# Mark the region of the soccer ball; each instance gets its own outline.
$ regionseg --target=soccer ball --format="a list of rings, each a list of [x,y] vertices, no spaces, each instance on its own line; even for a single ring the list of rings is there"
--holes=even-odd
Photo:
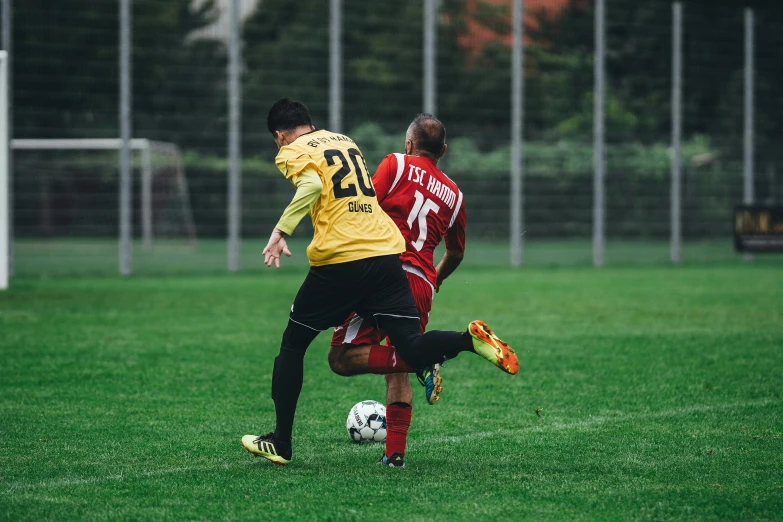
[[[364,442],[385,442],[387,431],[386,411],[385,406],[375,401],[370,400],[366,400],[356,404],[350,411],[346,423],[346,428],[353,441],[357,443]]]

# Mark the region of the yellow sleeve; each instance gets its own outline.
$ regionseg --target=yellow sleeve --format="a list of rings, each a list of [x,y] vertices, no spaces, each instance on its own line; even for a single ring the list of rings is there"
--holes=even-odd
[[[323,188],[323,184],[317,172],[314,168],[306,168],[297,174],[292,181],[296,187],[296,193],[280,218],[276,228],[290,236],[303,217],[307,214],[318,199]]]

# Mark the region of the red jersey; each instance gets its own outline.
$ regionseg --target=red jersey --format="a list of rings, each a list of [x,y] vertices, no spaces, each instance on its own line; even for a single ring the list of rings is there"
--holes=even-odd
[[[405,238],[406,250],[400,257],[404,264],[408,264],[420,270],[432,285],[436,286],[436,271],[433,258],[435,249],[444,238],[448,249],[461,251],[465,250],[465,236],[466,216],[463,195],[456,184],[449,178],[430,160],[424,157],[396,153],[387,155],[380,164],[372,180],[380,206],[393,220]]]

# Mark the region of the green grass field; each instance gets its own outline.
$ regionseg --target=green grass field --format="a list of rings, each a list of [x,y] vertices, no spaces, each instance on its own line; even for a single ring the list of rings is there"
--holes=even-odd
[[[20,239],[15,244],[15,274],[21,277],[114,276],[118,274],[118,246],[116,240],[102,239],[69,238],[65,239]],[[201,239],[193,249],[186,241],[157,240],[152,251],[145,251],[139,241],[133,246],[133,270],[135,275],[148,276],[199,275],[214,275],[225,274],[227,270],[227,249],[225,240]],[[532,239],[525,242],[525,265],[535,267],[565,267],[588,266],[592,265],[592,243],[583,239],[547,240]],[[669,244],[665,241],[635,240],[609,240],[606,245],[606,266],[628,266],[659,265],[669,262]],[[684,264],[739,264],[742,258],[735,252],[730,239],[684,242],[682,258]],[[464,265],[476,268],[500,268],[509,266],[509,247],[507,242],[469,240]],[[244,271],[264,270],[262,252],[266,241],[244,239],[241,251],[241,264]],[[309,239],[300,235],[290,241],[293,256],[285,264],[286,269],[302,269],[307,267],[307,259],[304,252]],[[783,255],[779,254],[757,256],[756,264],[783,266]]]
[[[328,336],[323,333],[309,350],[295,431],[293,464],[282,469],[250,457],[238,444],[243,433],[261,433],[273,427],[270,372],[291,301],[305,273],[299,268],[231,275],[66,278],[17,277],[10,291],[0,296],[0,520],[130,519],[269,520],[515,520],[782,519],[783,504],[783,271],[777,262],[666,267],[480,269],[468,267],[457,272],[436,298],[431,328],[464,327],[470,319],[484,318],[519,351],[523,367],[514,378],[466,353],[444,367],[444,395],[438,406],[426,406],[418,386],[405,469],[386,469],[375,465],[383,446],[352,444],[343,428],[349,408],[360,399],[384,400],[381,376],[343,378],[330,373],[326,359]]]

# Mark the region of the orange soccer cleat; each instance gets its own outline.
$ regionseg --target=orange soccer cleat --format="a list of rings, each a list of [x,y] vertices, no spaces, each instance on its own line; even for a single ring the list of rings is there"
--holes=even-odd
[[[495,335],[489,327],[482,320],[475,320],[470,323],[468,330],[473,339],[472,339],[475,352],[504,371],[513,375],[517,373],[519,369],[519,363],[518,358],[514,350],[505,342]]]

